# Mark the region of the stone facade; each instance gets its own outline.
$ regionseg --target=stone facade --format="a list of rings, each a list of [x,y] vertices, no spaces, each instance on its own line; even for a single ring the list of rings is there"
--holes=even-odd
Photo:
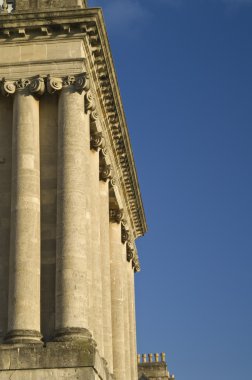
[[[136,334],[134,288],[134,273],[140,270],[135,240],[146,232],[146,222],[123,109],[101,10],[86,8],[86,1],[36,1],[16,0],[13,13],[8,14],[4,5],[0,20],[0,243],[0,379],[67,379],[137,380]]]

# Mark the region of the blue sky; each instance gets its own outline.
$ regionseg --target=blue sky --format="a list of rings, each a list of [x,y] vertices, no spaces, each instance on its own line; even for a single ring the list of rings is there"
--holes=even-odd
[[[148,235],[138,241],[138,246],[142,270],[136,277],[138,352],[166,352],[170,371],[176,375],[177,380],[227,380],[250,379],[252,371],[252,316],[251,293],[252,241],[251,236],[252,218],[252,106],[252,0],[90,0],[89,4],[103,7],[126,114],[144,202],[149,229]]]

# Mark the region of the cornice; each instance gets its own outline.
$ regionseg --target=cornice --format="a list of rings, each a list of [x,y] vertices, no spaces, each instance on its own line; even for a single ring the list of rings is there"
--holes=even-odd
[[[101,9],[77,9],[57,11],[30,12],[7,14],[0,14],[0,40],[3,43],[15,43],[32,39],[42,39],[62,38],[66,36],[73,38],[84,38],[88,43],[90,53],[88,59],[92,77],[96,88],[99,92],[99,101],[105,121],[107,133],[110,143],[112,154],[114,158],[117,172],[116,178],[119,183],[120,191],[124,200],[124,208],[129,216],[134,238],[144,235],[147,229],[146,221],[141,196],[127,125],[114,66],[111,52]]]

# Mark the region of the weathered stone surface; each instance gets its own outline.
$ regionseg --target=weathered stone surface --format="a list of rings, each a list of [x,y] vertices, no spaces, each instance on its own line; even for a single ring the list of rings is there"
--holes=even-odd
[[[52,1],[46,0],[15,0],[15,10],[18,12],[28,10],[36,10],[40,9],[49,10],[54,9],[75,8],[82,8],[86,7],[86,0],[50,0]]]
[[[111,378],[108,371],[94,346],[91,341],[80,341],[78,342],[55,342],[49,343],[45,346],[31,345],[0,345],[0,379],[6,379],[12,375],[12,371],[15,379],[50,379],[67,378],[67,374],[73,379],[80,379],[83,377],[77,377],[86,375],[88,380],[96,379],[95,375],[104,380],[110,380]],[[25,374],[29,377],[25,378]]]

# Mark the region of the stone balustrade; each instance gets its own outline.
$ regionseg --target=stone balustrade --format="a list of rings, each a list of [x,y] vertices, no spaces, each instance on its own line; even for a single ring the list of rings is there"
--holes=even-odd
[[[163,351],[162,353],[150,353],[146,354],[146,353],[137,355],[138,369],[138,376],[139,380],[147,379],[156,380],[160,380],[158,379],[167,380],[171,380],[175,379],[175,376],[170,374],[167,368],[166,359],[166,355]]]
[[[165,362],[166,360],[166,355],[163,351],[162,353],[155,353],[141,354],[143,355],[139,354],[137,356],[137,362],[140,363],[144,363],[161,362]]]

